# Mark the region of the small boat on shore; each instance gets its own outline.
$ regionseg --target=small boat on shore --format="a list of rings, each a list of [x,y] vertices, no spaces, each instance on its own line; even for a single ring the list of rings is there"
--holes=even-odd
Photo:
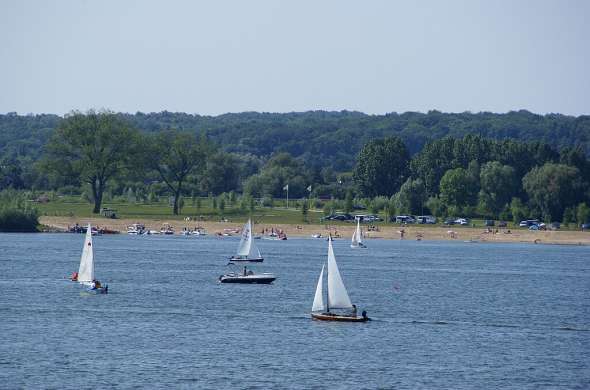
[[[333,250],[332,241],[329,237],[328,253],[327,286],[327,299],[325,305],[323,297],[323,286],[324,264],[322,267],[317,286],[312,307],[311,317],[315,320],[327,321],[350,322],[365,322],[369,320],[365,311],[363,311],[361,317],[357,316],[357,312],[356,305],[352,304],[343,282],[338,268]]]

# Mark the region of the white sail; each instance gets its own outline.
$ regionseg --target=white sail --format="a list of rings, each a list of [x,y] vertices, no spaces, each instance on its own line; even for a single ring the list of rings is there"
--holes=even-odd
[[[360,226],[360,219],[357,220],[356,238],[357,241],[359,245],[362,244],[362,234]]]
[[[260,252],[256,246],[253,241],[251,220],[249,219],[242,229],[242,234],[237,253],[237,257],[256,258],[261,258]]]
[[[359,220],[357,220],[357,227],[355,231],[353,233],[351,241],[351,247],[354,248],[358,247],[360,242],[361,242]]]
[[[94,270],[93,251],[93,247],[91,231],[91,226],[92,225],[88,224],[87,230],[82,253],[80,263],[78,274],[78,281],[81,283],[88,283],[94,281]]]
[[[244,226],[242,230],[242,234],[237,253],[237,256],[243,256],[241,257],[249,256],[251,251],[252,243],[251,221],[250,218]]]
[[[353,307],[339,272],[333,250],[331,236],[329,240],[328,257],[328,302],[329,308],[342,309],[350,309]]]
[[[324,265],[322,265],[322,269],[319,277],[314,299],[312,307],[312,311],[322,311],[326,308],[324,308],[323,295],[323,281]]]

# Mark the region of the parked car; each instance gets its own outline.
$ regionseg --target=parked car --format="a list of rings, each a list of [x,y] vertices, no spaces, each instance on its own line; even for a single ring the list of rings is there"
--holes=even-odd
[[[355,220],[358,219],[359,219],[361,223],[370,223],[380,221],[382,221],[383,220],[379,217],[375,215],[358,215],[354,216]]]
[[[550,229],[553,230],[559,230],[560,228],[560,223],[558,222],[552,222],[550,225]]]
[[[459,218],[455,220],[455,224],[463,225],[467,225],[469,224],[469,220],[466,218]]]
[[[590,223],[585,223],[581,225],[582,230],[590,230]]]
[[[431,215],[428,215],[424,216],[417,216],[416,219],[419,224],[436,224],[436,217],[435,217]]]
[[[501,221],[498,223],[498,227],[503,228],[507,227],[507,222],[505,221]]]
[[[540,230],[540,229],[539,225],[534,224],[530,226],[529,225],[528,230],[535,231]]]
[[[520,221],[519,226],[522,227],[529,227],[533,225],[539,225],[540,223],[538,219],[530,219],[526,220]]]
[[[444,224],[447,225],[454,225],[455,223],[456,218],[452,217],[451,217],[444,219]]]
[[[485,219],[484,224],[487,227],[491,227],[495,226],[495,221],[493,220],[486,220]]]
[[[405,224],[415,223],[416,221],[416,220],[414,216],[404,215],[400,215],[395,217],[395,222],[398,223],[407,223]]]

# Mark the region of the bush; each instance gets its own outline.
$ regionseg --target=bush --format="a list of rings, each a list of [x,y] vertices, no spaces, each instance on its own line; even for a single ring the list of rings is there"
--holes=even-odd
[[[12,208],[5,208],[0,211],[0,232],[37,232],[38,220],[38,215],[36,210],[23,210]]]

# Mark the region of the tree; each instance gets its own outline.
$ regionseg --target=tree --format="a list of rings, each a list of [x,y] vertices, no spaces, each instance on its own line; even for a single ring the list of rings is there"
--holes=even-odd
[[[497,161],[492,161],[483,165],[480,171],[480,206],[484,206],[482,211],[487,212],[495,217],[498,216],[506,204],[518,193],[519,185],[518,179],[513,168],[507,165],[503,165]]]
[[[477,192],[476,184],[472,178],[464,168],[457,168],[448,170],[443,176],[440,182],[440,200],[448,207],[461,208],[474,204]]]
[[[531,205],[542,215],[552,219],[562,218],[565,208],[572,206],[583,200],[583,183],[581,179],[577,168],[561,164],[547,163],[542,166],[533,168],[523,179],[523,187],[529,197]]]
[[[308,222],[308,210],[309,208],[307,199],[303,199],[302,208],[302,217],[304,222]]]
[[[579,224],[590,223],[590,207],[585,203],[581,203],[577,206],[576,211],[576,219]]]
[[[426,193],[424,184],[421,179],[411,180],[413,179],[408,179],[401,187],[399,191],[394,196],[394,200],[396,208],[401,214],[422,214],[423,208],[426,201]]]
[[[211,148],[203,136],[199,139],[188,133],[183,133],[170,130],[155,136],[149,136],[145,140],[147,152],[145,156],[150,167],[156,171],[161,179],[166,185],[174,197],[173,210],[174,215],[179,215],[179,206],[178,202],[183,190],[183,186],[189,177],[205,167],[205,162]]]
[[[76,177],[79,181],[88,183],[91,187],[94,204],[93,213],[100,213],[103,196],[107,183],[127,167],[133,158],[138,133],[128,124],[113,113],[106,111],[101,112],[89,111],[85,114],[75,111],[66,116],[54,133],[47,147],[47,152],[44,166],[50,171],[65,176]]]
[[[525,206],[519,198],[513,198],[510,204],[510,213],[512,214],[514,223],[517,224],[522,220],[527,219],[530,213],[529,209]]]
[[[352,191],[347,191],[345,199],[344,211],[345,213],[349,213],[352,212],[353,208],[353,198]]]
[[[403,142],[398,138],[387,138],[380,140],[373,140],[364,145],[359,154],[357,159],[357,163],[353,172],[353,178],[362,195],[368,197],[373,197],[381,195],[389,197],[398,191],[408,174],[409,153]]]

